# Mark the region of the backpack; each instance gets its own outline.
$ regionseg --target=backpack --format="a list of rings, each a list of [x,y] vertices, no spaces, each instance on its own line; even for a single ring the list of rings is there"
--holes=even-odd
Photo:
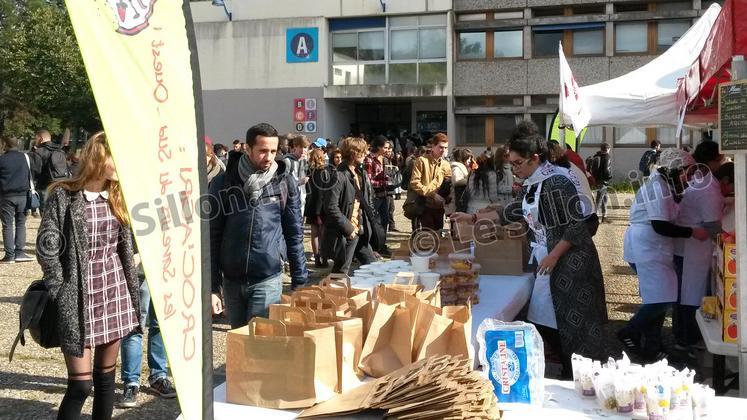
[[[650,170],[651,166],[656,162],[656,152],[653,150],[647,150],[640,159],[639,164],[639,171],[643,173],[645,177],[650,175]]]
[[[403,180],[403,176],[400,172],[398,167],[393,165],[386,165],[385,170],[387,177],[387,181],[386,190],[390,192],[395,190],[402,185]]]
[[[25,347],[25,338],[24,334],[27,329],[30,332],[32,339],[43,348],[51,348],[60,347],[60,339],[57,327],[57,304],[50,298],[49,293],[43,280],[36,280],[31,283],[24,295],[19,310],[19,331],[10,350],[9,357],[9,361],[12,361],[13,355],[16,347],[19,342]]]
[[[47,161],[43,165],[40,177],[42,184],[48,184],[57,180],[70,177],[70,172],[67,159],[67,155],[61,150],[53,150],[51,153]]]

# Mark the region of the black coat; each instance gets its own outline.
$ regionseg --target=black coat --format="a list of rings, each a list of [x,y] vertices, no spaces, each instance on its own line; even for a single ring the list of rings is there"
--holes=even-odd
[[[363,217],[362,223],[363,229],[361,240],[369,242],[374,250],[379,249],[385,240],[385,234],[379,222],[379,218],[372,201],[373,197],[372,188],[365,171],[358,168],[357,172],[361,182],[361,191],[357,190],[352,174],[345,163],[336,168],[333,178],[335,180],[334,185],[323,193],[323,209],[325,216],[324,232],[322,242],[322,256],[330,259],[334,257],[336,248],[345,243],[341,239],[352,234],[354,228],[351,222],[354,199],[360,193],[360,205]]]
[[[309,193],[306,198],[304,213],[305,217],[309,218],[313,218],[324,215],[324,192],[328,190],[334,186],[337,169],[333,166],[329,165],[319,169],[311,169],[310,181],[307,185],[309,186]]]

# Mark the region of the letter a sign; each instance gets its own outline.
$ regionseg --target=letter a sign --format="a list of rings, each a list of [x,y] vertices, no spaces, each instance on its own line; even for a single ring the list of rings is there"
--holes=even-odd
[[[312,28],[288,28],[286,34],[286,61],[289,63],[318,62],[318,28],[314,27]]]

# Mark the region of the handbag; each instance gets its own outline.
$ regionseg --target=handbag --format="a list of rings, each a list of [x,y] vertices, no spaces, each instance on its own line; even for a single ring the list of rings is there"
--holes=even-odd
[[[426,205],[425,198],[412,191],[408,193],[407,197],[403,205],[404,216],[409,219],[413,220],[419,217],[424,213]]]
[[[40,198],[38,193],[35,189],[35,187],[32,176],[32,172],[30,164],[30,160],[28,154],[24,154],[26,159],[29,170],[29,184],[30,188],[28,192],[27,191],[26,211],[40,209]]]
[[[53,348],[60,347],[60,339],[58,331],[58,320],[57,305],[51,298],[43,280],[36,280],[31,283],[28,288],[23,297],[19,311],[19,331],[10,350],[9,357],[9,361],[12,361],[13,355],[16,347],[19,342],[25,347],[25,338],[24,334],[27,329],[30,332],[32,339],[43,348]]]

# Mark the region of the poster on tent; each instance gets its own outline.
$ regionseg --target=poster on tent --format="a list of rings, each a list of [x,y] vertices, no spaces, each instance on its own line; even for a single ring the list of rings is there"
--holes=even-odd
[[[200,162],[204,162],[204,145],[201,134],[202,122],[199,75],[189,2],[148,0],[127,2],[108,0],[83,1],[67,0],[67,7],[117,169],[143,266],[166,349],[184,419],[212,417],[211,350],[209,334],[203,335],[203,296],[202,273],[207,250],[203,245],[203,223],[195,210],[205,177]]]

